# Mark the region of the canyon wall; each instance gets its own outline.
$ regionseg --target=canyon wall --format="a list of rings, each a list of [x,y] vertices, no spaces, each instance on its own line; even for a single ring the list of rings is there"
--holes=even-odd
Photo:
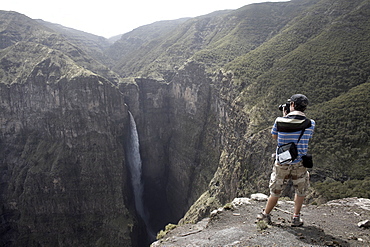
[[[219,154],[220,139],[216,111],[216,102],[212,97],[212,80],[205,73],[204,67],[198,64],[189,63],[177,71],[171,82],[158,81],[150,79],[136,79],[136,88],[131,84],[121,87],[123,93],[130,110],[134,113],[138,128],[143,166],[143,179],[145,188],[144,199],[151,217],[150,221],[156,231],[162,229],[164,225],[170,222],[176,223],[185,213],[190,206],[206,188],[217,167]]]
[[[38,45],[28,45],[28,52],[35,51],[42,59],[37,65],[26,72],[21,82],[0,83],[0,107],[1,111],[0,122],[0,170],[1,184],[0,188],[1,210],[1,245],[8,246],[82,246],[105,245],[114,246],[131,245],[131,237],[134,231],[135,222],[125,162],[124,144],[128,118],[124,97],[116,87],[109,81],[76,65],[56,52],[52,53],[43,46],[44,53],[40,51]],[[8,64],[16,68],[11,62],[15,55],[9,50],[6,57],[2,57],[1,63],[3,68]]]

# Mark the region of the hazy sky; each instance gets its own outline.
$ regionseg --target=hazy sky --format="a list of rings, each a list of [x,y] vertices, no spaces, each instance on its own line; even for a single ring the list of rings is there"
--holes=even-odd
[[[162,20],[171,20],[186,17],[194,17],[210,13],[217,10],[232,9],[236,9],[248,4],[262,2],[281,2],[287,0],[188,0],[184,1],[168,0],[99,0],[95,1],[91,0],[62,0],[58,1],[48,0],[2,0],[0,6],[0,10],[12,10],[24,14],[29,17],[35,19],[42,19],[46,21],[55,23],[108,38],[123,33],[128,32],[137,27]]]

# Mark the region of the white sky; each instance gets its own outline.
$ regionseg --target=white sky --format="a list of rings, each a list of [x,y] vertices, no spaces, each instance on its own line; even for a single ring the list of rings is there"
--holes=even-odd
[[[33,19],[42,19],[46,21],[60,24],[64,26],[109,38],[110,37],[128,32],[137,27],[162,20],[169,20],[178,19],[184,17],[194,17],[210,13],[217,10],[232,9],[236,9],[252,3],[265,2],[282,2],[288,0],[188,0],[184,1],[168,0],[69,0],[58,1],[48,0],[2,0],[0,4],[0,10],[16,11]]]

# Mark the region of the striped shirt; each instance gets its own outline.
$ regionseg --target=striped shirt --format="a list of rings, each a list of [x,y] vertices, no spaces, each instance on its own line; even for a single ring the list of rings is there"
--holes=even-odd
[[[311,119],[311,125],[310,127],[305,129],[304,133],[301,138],[298,144],[297,143],[298,140],[301,133],[301,130],[292,132],[286,132],[278,131],[277,128],[277,121],[281,118],[277,118],[275,122],[271,131],[272,136],[273,135],[277,135],[278,137],[277,142],[278,140],[278,146],[289,143],[290,142],[294,142],[297,144],[298,156],[291,164],[295,164],[300,162],[301,160],[302,162],[302,156],[307,154],[309,141],[312,137],[315,126],[315,121]],[[303,112],[299,112],[295,111],[287,115],[287,117],[283,117],[283,119],[288,119],[295,116],[295,114],[302,116],[304,116]]]

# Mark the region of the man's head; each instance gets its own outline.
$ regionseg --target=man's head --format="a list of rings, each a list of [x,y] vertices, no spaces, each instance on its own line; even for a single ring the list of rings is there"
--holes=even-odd
[[[294,103],[294,109],[298,111],[302,111],[303,112],[306,108],[309,103],[308,99],[305,95],[301,94],[295,94],[291,96],[290,101]]]

